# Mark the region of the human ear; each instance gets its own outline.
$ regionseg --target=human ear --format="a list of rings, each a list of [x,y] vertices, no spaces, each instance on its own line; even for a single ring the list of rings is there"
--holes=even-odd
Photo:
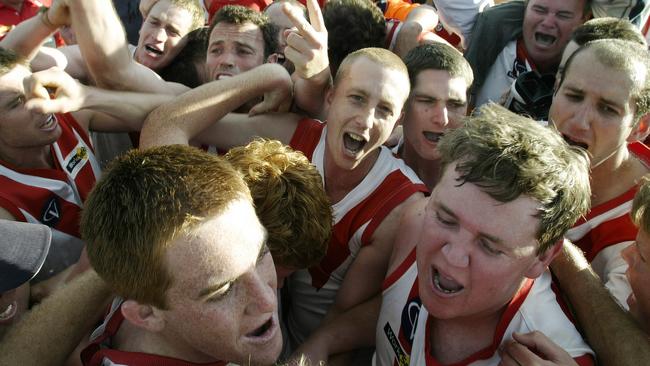
[[[165,322],[159,309],[151,305],[141,304],[134,300],[125,300],[121,306],[121,311],[124,318],[134,325],[152,332],[159,332],[165,327]]]
[[[563,243],[563,239],[560,239],[543,253],[538,255],[535,261],[525,274],[524,273],[525,277],[533,279],[538,277],[545,271],[546,271],[551,262],[559,253],[562,247]]]
[[[647,137],[650,132],[650,114],[645,114],[639,118],[639,120],[634,128],[631,132],[627,139],[628,142],[640,141],[644,141]]]

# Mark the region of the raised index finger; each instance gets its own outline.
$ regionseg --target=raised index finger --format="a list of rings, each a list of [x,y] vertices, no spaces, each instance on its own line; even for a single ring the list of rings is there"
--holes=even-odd
[[[299,13],[295,8],[291,7],[287,4],[282,4],[283,8],[282,9],[297,29],[297,33],[300,35],[312,44],[318,44],[319,40],[318,33],[309,22],[308,23],[301,11]]]
[[[317,32],[321,32],[326,31],[326,29],[321,9],[319,5],[317,0],[306,0],[309,18],[310,22],[313,27]]]

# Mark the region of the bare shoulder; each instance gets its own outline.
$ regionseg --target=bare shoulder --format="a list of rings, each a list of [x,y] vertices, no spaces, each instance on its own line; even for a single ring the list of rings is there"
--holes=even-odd
[[[398,222],[397,235],[390,260],[387,274],[390,275],[405,259],[416,245],[423,225],[425,208],[428,198],[420,194],[415,197],[411,200],[404,201],[404,206],[401,210],[401,214]]]

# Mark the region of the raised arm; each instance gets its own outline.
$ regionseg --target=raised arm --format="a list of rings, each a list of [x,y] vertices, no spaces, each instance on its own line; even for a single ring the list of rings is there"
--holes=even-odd
[[[635,365],[650,364],[650,338],[616,302],[602,284],[601,279],[595,274],[579,249],[566,240],[562,251],[551,265],[552,271],[558,279],[563,292],[572,304],[576,315],[590,345],[596,353],[600,364],[607,365]]]
[[[188,144],[191,139],[225,149],[248,142],[254,136],[270,137],[288,143],[294,131],[299,117],[288,113],[265,114],[253,117],[243,115],[227,114],[255,97],[265,94],[265,100],[251,109],[251,113],[256,113],[274,110],[291,97],[291,81],[289,75],[282,66],[274,64],[265,64],[233,77],[207,83],[182,95],[153,111],[148,117],[142,130],[140,144],[141,148],[172,144]]]
[[[0,345],[0,365],[34,365],[47,366],[62,365],[80,342],[83,336],[92,329],[93,325],[98,321],[110,298],[110,292],[105,284],[94,271],[88,271],[69,284],[56,292],[30,311],[5,337]]]
[[[329,66],[328,47],[328,36],[322,13],[316,0],[307,0],[307,5],[310,22],[306,21],[303,15],[297,13],[296,8],[283,4],[283,10],[293,23],[297,30],[291,31],[287,37],[287,46],[285,50],[285,56],[295,65],[295,71],[292,77],[295,84],[294,98],[297,106],[312,116],[317,116],[321,113],[325,98],[325,95],[331,84],[331,75]]]
[[[85,111],[74,115],[78,122],[87,130],[115,132],[140,130],[142,124],[149,112],[161,104],[172,100],[172,95],[111,91],[84,85],[75,80],[62,70],[55,68],[35,73],[24,80],[24,84],[26,95],[29,99],[25,106],[29,109],[43,114],[54,113],[63,113]]]
[[[110,0],[69,0],[70,19],[76,34],[81,53],[90,73],[98,86],[105,87],[111,89],[170,94],[177,95],[189,89],[181,84],[165,82],[152,70],[140,64],[133,59],[127,42],[124,29]]]

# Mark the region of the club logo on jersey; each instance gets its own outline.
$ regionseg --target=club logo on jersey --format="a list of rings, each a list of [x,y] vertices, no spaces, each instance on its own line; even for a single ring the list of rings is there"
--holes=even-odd
[[[64,161],[64,165],[66,170],[73,179],[75,178],[78,173],[88,161],[88,151],[86,147],[80,144],[67,155]]]
[[[515,58],[513,65],[512,70],[508,71],[507,76],[513,79],[517,79],[518,76],[522,73],[528,71],[528,69],[525,61],[520,60],[519,58]]]
[[[50,200],[47,201],[43,208],[41,216],[41,222],[46,225],[50,227],[55,227],[59,221],[61,217],[61,211],[59,202],[57,197],[53,196]]]
[[[406,339],[411,345],[415,336],[417,325],[420,312],[421,304],[419,297],[415,298],[410,300],[404,307],[402,311],[401,318],[401,325],[400,332]]]

